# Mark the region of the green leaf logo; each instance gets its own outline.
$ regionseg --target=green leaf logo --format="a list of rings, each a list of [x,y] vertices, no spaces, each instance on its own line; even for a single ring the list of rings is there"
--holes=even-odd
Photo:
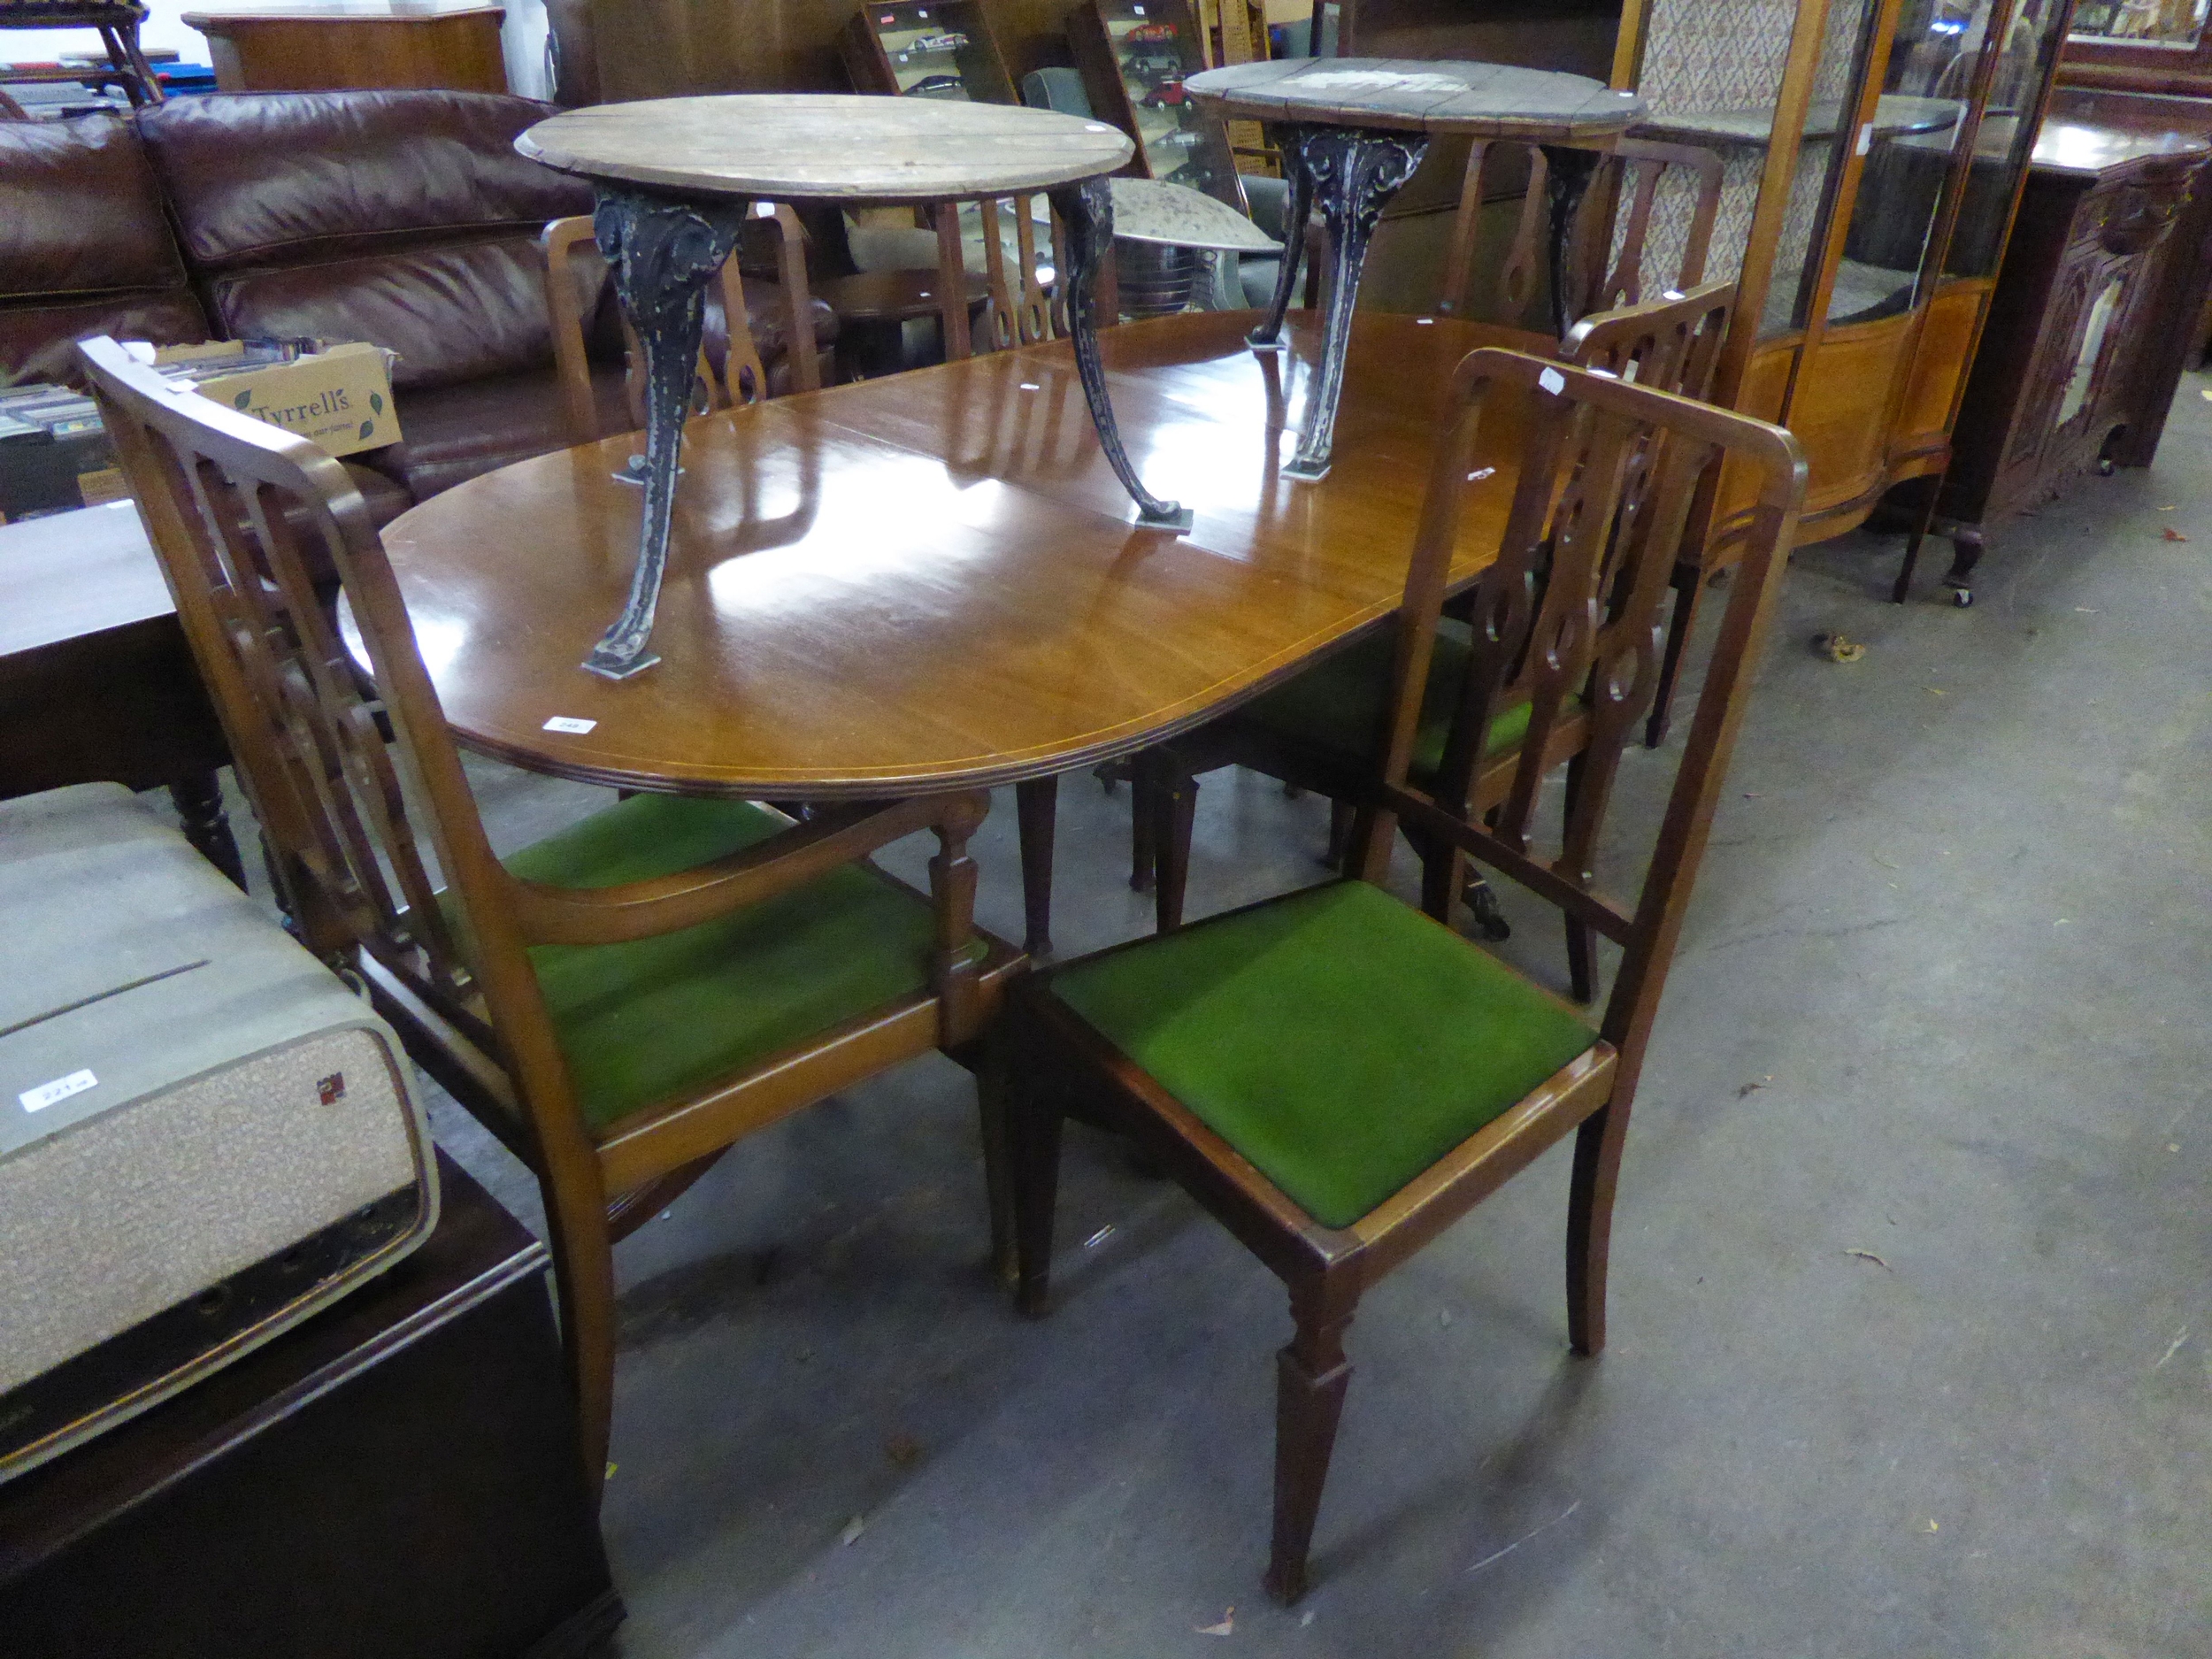
[[[242,411],[247,409],[250,403],[251,396],[251,391],[248,390],[238,393],[234,399],[234,407]]]
[[[359,428],[357,436],[362,439],[369,438],[374,428],[374,420],[364,420]]]
[[[373,392],[370,396],[369,402],[373,413],[380,415],[384,407],[384,403],[380,394]]]

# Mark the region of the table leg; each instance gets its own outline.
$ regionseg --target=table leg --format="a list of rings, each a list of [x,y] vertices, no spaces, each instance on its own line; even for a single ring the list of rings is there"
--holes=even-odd
[[[1279,130],[1279,151],[1288,184],[1283,227],[1283,247],[1277,283],[1267,311],[1260,325],[1247,335],[1247,344],[1256,349],[1281,350],[1286,346],[1280,334],[1303,259],[1313,198],[1313,180],[1305,165],[1303,146],[1315,129],[1290,127]]]
[[[589,671],[617,680],[642,671],[659,660],[647,650],[665,566],[681,438],[703,330],[704,290],[733,250],[750,206],[738,198],[696,204],[602,186],[595,221],[596,242],[613,271],[618,295],[646,359],[647,438],[643,511],[637,564],[625,609],[582,664]]]
[[[1066,269],[1059,274],[1064,288],[1069,333],[1088,409],[1108,461],[1139,509],[1138,522],[1143,526],[1185,531],[1193,526],[1192,511],[1153,495],[1145,487],[1125,453],[1111,404],[1096,337],[1096,278],[1102,264],[1111,258],[1112,213],[1110,190],[1105,179],[1092,179],[1051,189],[1048,198],[1066,228]]]
[[[219,773],[211,771],[173,782],[167,788],[179,815],[180,830],[189,844],[242,890],[248,890],[248,882],[224,802]]]
[[[1331,288],[1325,313],[1321,353],[1307,402],[1302,442],[1291,463],[1282,468],[1281,476],[1309,481],[1320,480],[1328,471],[1357,287],[1370,240],[1383,207],[1416,170],[1427,148],[1426,136],[1353,129],[1307,129],[1299,145],[1299,170],[1311,177],[1331,237]]]
[[[1576,320],[1574,307],[1568,291],[1568,257],[1576,218],[1602,157],[1594,150],[1548,144],[1540,147],[1547,162],[1550,225],[1549,270],[1553,315],[1556,333],[1563,339]]]

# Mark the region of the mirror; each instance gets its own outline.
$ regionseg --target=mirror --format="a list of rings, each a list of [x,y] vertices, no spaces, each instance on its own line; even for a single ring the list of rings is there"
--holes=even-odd
[[[2199,44],[2207,19],[2208,0],[2080,0],[2071,23],[2071,38],[2193,50]]]

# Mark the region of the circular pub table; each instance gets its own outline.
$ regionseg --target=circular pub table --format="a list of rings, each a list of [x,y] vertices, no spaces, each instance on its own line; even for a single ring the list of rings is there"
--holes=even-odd
[[[1066,316],[1086,400],[1103,451],[1146,526],[1187,529],[1190,515],[1147,491],[1127,457],[1116,426],[1095,335],[1093,278],[1112,240],[1112,210],[1105,178],[1130,158],[1132,141],[1104,123],[1021,107],[839,95],[730,95],[602,104],[565,112],[528,128],[515,142],[524,156],[591,180],[598,196],[594,229],[646,360],[647,436],[643,517],[634,575],[623,611],[583,661],[591,672],[620,680],[655,664],[649,648],[666,560],[685,414],[703,330],[704,289],[732,251],[754,201],[825,200],[848,207],[926,204],[1043,191],[1067,229]]]
[[[1302,231],[1317,197],[1332,239],[1332,268],[1320,366],[1309,395],[1300,448],[1282,475],[1313,481],[1328,471],[1356,287],[1370,239],[1383,208],[1418,166],[1434,134],[1519,141],[1540,146],[1548,162],[1553,309],[1560,334],[1566,332],[1563,268],[1567,234],[1599,160],[1645,111],[1641,98],[1574,74],[1471,62],[1313,58],[1248,64],[1203,72],[1184,83],[1189,97],[1211,114],[1263,122],[1276,128],[1289,190],[1285,250],[1269,311],[1248,341],[1256,349],[1281,350],[1283,322],[1302,258]]]

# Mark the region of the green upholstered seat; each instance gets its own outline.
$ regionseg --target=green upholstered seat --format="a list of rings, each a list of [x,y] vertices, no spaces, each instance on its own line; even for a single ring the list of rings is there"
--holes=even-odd
[[[1325,1226],[1354,1223],[1596,1042],[1595,1032],[1575,1013],[1449,929],[1363,881],[1317,887],[1072,965],[1049,978],[1050,991]]]
[[[935,927],[929,902],[857,864],[715,921],[642,941],[609,945],[534,947],[529,953],[588,1122],[596,1128],[926,987]],[[680,872],[741,849],[788,827],[787,820],[743,803],[640,795],[505,858],[512,874],[559,887],[596,888]]]
[[[1394,629],[1370,634],[1252,702],[1243,717],[1282,735],[1359,760],[1371,756],[1391,692]],[[1471,630],[1467,623],[1448,618],[1440,622],[1409,774],[1417,787],[1425,787],[1440,767],[1471,645]],[[1499,712],[1492,719],[1486,753],[1494,756],[1518,745],[1527,729],[1531,707],[1524,703]]]

